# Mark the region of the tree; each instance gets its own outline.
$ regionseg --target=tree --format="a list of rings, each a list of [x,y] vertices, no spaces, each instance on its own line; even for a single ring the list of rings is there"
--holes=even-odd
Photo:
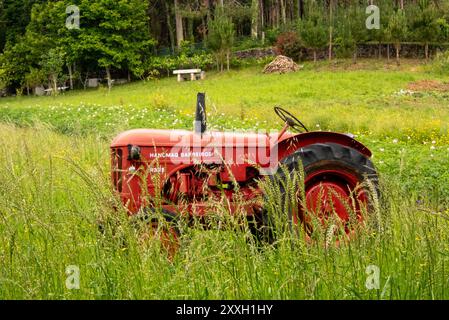
[[[0,92],[6,88],[6,87],[5,70],[0,67]]]
[[[318,12],[313,12],[306,19],[300,20],[299,25],[299,33],[302,40],[305,46],[313,50],[314,63],[317,61],[317,50],[318,50],[326,46],[328,40],[327,35],[326,19]]]
[[[45,0],[8,0],[2,1],[0,0],[0,53],[4,51],[7,41],[14,45],[24,34],[27,26],[30,21],[32,7],[36,4],[45,2]]]
[[[180,47],[183,40],[184,40],[183,21],[182,16],[180,10],[179,4],[179,0],[174,0],[174,4],[175,18],[176,28],[177,44],[178,48]]]
[[[210,48],[214,51],[219,69],[223,71],[224,60],[226,60],[227,66],[227,70],[231,69],[230,68],[230,57],[235,35],[234,25],[231,19],[224,12],[221,8],[217,8],[214,19],[209,22],[209,27],[208,44]]]
[[[389,0],[378,0],[374,3],[380,8],[380,17],[379,15],[380,20],[379,29],[376,28],[366,31],[370,41],[378,42],[378,50],[377,54],[379,59],[381,58],[382,44],[388,41],[388,36],[386,32],[386,28],[390,19],[390,15],[393,11],[392,7],[393,3]],[[387,44],[388,48],[387,51],[389,52],[389,44]],[[389,59],[389,54],[387,55]]]
[[[439,36],[440,31],[440,27],[438,21],[440,15],[438,10],[435,8],[434,4],[432,4],[427,0],[420,0],[418,5],[415,10],[410,10],[411,21],[410,25],[410,29],[413,30],[412,34],[415,40],[422,43],[425,49],[425,57],[427,61],[429,57],[429,43],[437,40]]]
[[[386,32],[388,39],[394,43],[396,52],[396,61],[397,65],[400,65],[400,51],[401,41],[404,41],[406,38],[408,29],[407,26],[407,20],[403,10],[399,9],[391,15],[388,24]]]
[[[29,72],[29,68],[32,63],[31,55],[29,46],[27,46],[25,41],[20,37],[17,43],[13,45],[10,41],[5,47],[4,53],[0,55],[0,67],[3,71],[3,82],[5,86],[10,87],[15,89],[23,87],[25,75]]]
[[[146,8],[145,3],[139,0],[82,0],[80,6],[80,10],[82,14],[80,32],[77,47],[77,56],[91,56],[95,57],[99,67],[103,68],[106,72],[109,91],[112,87],[112,81],[111,68],[128,69],[139,77],[143,72],[143,60],[150,55],[154,42],[150,37],[146,23]]]
[[[46,75],[43,70],[36,68],[31,67],[30,71],[25,77],[25,85],[27,89],[27,93],[29,96],[30,92],[30,89],[35,88],[38,86],[42,85],[46,78],[48,79]]]
[[[62,73],[65,62],[65,53],[62,48],[54,48],[50,49],[48,53],[42,56],[40,64],[43,73],[47,76],[50,81],[52,89],[52,92],[55,96],[58,92],[58,80]]]
[[[252,0],[251,3],[251,36],[253,39],[257,39],[259,30],[259,0]]]
[[[328,35],[329,33],[328,50],[328,58],[330,62],[332,59],[332,51],[334,28],[333,23],[334,25],[334,12],[333,7],[334,9],[334,4],[333,0],[329,0],[329,18],[328,20],[329,24],[329,28]]]
[[[345,47],[348,52],[352,54],[354,63],[358,62],[357,61],[358,49],[358,45],[366,42],[368,37],[367,30],[365,26],[365,21],[364,8],[360,7],[359,5],[355,4],[346,9],[343,15],[339,15],[339,19],[338,26],[340,27],[338,31],[344,30],[340,36],[338,41],[341,46]]]

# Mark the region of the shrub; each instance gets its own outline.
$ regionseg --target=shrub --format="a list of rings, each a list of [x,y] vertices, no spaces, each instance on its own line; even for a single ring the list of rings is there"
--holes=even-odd
[[[277,39],[275,47],[276,49],[276,53],[282,55],[286,56],[298,61],[304,56],[305,50],[301,43],[299,36],[296,32],[290,31],[291,32],[286,32],[279,35]]]
[[[313,50],[314,62],[318,61],[317,60],[317,50],[318,50],[326,46],[328,42],[328,28],[325,20],[323,16],[319,14],[312,14],[308,19],[304,19],[299,22],[299,31],[304,45]]]
[[[182,54],[176,57],[170,56],[158,57],[160,56],[153,57],[149,60],[145,68],[146,72],[145,71],[146,77],[155,78],[160,76],[158,75],[165,75],[170,76],[171,71],[178,69],[197,68],[205,70],[211,69],[214,63],[214,59],[212,55],[204,52],[196,55],[188,56],[186,54]]]
[[[208,41],[208,46],[215,54],[217,65],[222,72],[224,69],[224,63],[226,60],[227,70],[231,69],[230,68],[230,64],[231,52],[233,46],[235,34],[235,28],[231,18],[225,14],[223,10],[217,8],[214,19],[209,21],[208,28],[209,28]]]
[[[448,51],[440,52],[438,53],[433,61],[430,65],[429,67],[430,71],[441,75],[449,75],[449,49]]]

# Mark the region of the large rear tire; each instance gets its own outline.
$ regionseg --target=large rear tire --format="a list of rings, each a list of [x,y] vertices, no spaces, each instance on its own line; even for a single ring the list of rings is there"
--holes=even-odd
[[[291,194],[287,188],[287,180],[293,180],[293,176],[303,173],[304,186],[298,186],[297,197],[301,197],[296,208],[288,207],[287,212],[289,221],[293,224],[302,224],[307,235],[311,235],[314,229],[310,218],[318,218],[325,229],[327,221],[332,217],[337,218],[348,235],[354,230],[354,224],[362,223],[365,213],[372,213],[375,207],[375,200],[379,198],[378,177],[375,167],[370,159],[353,148],[334,143],[317,143],[302,148],[281,160],[279,169],[271,178],[271,182],[279,187],[283,202],[286,201],[286,195]],[[273,220],[268,211],[265,218],[272,226]],[[269,239],[274,239],[271,235]]]

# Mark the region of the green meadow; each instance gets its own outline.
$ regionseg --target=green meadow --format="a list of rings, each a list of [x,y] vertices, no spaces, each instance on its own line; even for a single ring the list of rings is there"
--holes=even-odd
[[[408,85],[426,80],[448,81],[426,71],[426,67],[413,61],[403,61],[400,68],[381,60],[363,60],[355,66],[345,60],[333,65],[306,63],[300,72],[289,74],[265,75],[256,67],[222,73],[209,72],[205,81],[177,83],[174,77],[116,86],[110,92],[105,88],[67,92],[54,97],[14,97],[0,98],[0,299],[449,299],[449,94],[443,91],[409,90]],[[363,229],[355,240],[338,246],[325,246],[320,239],[311,244],[295,233],[284,232],[273,247],[254,244],[246,229],[201,231],[196,228],[182,229],[181,248],[173,259],[168,259],[157,243],[139,243],[136,229],[131,226],[123,210],[112,210],[118,203],[109,180],[109,141],[119,132],[132,128],[191,128],[197,92],[206,92],[209,130],[278,130],[283,126],[273,112],[273,107],[279,105],[291,111],[312,130],[328,130],[352,133],[372,150],[381,181],[382,199],[375,211],[376,226]],[[80,272],[80,289],[67,289],[65,268],[78,265]],[[367,269],[372,264],[380,269],[380,286],[371,290],[366,287]],[[97,221],[107,221],[105,232],[99,233]],[[234,221],[225,221],[232,227]]]

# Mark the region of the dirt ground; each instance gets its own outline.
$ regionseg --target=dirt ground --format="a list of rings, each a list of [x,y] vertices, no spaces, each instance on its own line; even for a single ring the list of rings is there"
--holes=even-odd
[[[421,80],[413,82],[412,82],[407,85],[407,89],[413,91],[417,92],[430,91],[446,92],[449,91],[449,83],[445,83],[435,80]]]

